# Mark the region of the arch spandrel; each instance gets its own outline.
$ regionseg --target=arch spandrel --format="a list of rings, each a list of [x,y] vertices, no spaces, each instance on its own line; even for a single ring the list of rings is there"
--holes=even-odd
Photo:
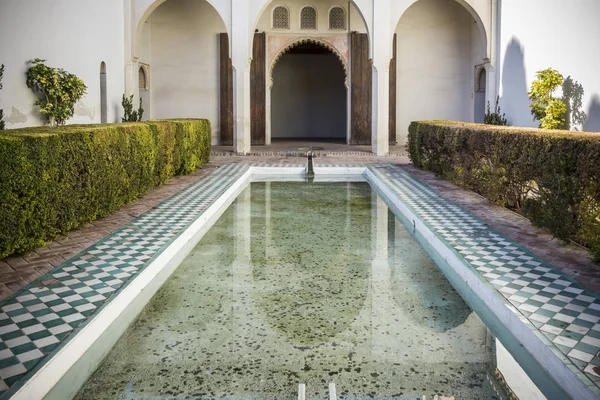
[[[252,40],[253,34],[262,16],[265,12],[269,12],[269,7],[274,4],[285,4],[274,0],[250,0],[250,5],[248,10],[249,22],[250,22],[249,26],[251,30],[248,37],[250,49],[249,53],[252,54]],[[372,36],[372,17],[373,13],[371,0],[350,0],[350,2],[359,15],[363,22],[370,41]],[[348,16],[352,12],[352,8],[348,8],[342,7],[345,8]],[[348,41],[346,37],[346,45]]]

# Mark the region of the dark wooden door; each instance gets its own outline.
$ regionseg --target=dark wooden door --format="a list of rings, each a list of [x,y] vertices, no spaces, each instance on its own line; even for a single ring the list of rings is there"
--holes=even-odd
[[[233,71],[232,62],[229,56],[229,42],[227,33],[219,33],[220,55],[219,63],[220,73],[220,145],[233,145]]]
[[[369,56],[369,43],[367,34],[357,33],[353,32],[351,36],[351,127],[350,144],[363,145],[371,145],[371,118],[372,110],[371,106],[372,92],[372,65]]]
[[[252,145],[265,145],[266,119],[266,33],[255,33],[253,41],[253,55],[250,74],[251,120],[251,141]]]
[[[393,46],[392,57],[390,61],[389,82],[389,145],[396,145],[396,94],[397,83],[396,79],[397,71],[397,36],[398,35],[394,34],[393,41]]]

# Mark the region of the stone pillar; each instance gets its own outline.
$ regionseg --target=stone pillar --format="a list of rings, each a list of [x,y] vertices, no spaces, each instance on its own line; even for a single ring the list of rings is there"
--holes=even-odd
[[[233,80],[234,92],[233,96],[234,142],[234,152],[245,154],[250,152],[251,141],[250,120],[250,78],[251,46],[248,15],[249,7],[247,0],[232,0],[232,15],[231,44],[231,58],[234,71]]]
[[[370,42],[373,63],[372,86],[372,151],[378,156],[386,156],[389,152],[389,65],[392,55],[393,32],[391,27],[390,14],[390,0],[373,0],[373,27]]]
[[[124,35],[124,48],[125,52],[124,59],[125,63],[124,90],[124,94],[127,96],[134,95],[137,97],[139,81],[136,79],[136,73],[139,67],[137,55],[134,50],[136,45],[135,40],[138,39],[135,34],[137,27],[135,26],[134,15],[131,0],[124,0],[124,26],[125,30]]]
[[[372,84],[372,140],[372,152],[379,156],[386,156],[389,152],[389,58],[387,62],[383,62],[373,65]]]

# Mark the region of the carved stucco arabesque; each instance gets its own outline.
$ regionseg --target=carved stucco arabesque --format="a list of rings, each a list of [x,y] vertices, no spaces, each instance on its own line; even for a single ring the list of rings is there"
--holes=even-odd
[[[342,35],[315,36],[295,35],[267,35],[267,42],[268,78],[269,86],[269,91],[273,86],[273,70],[279,59],[291,49],[304,43],[314,43],[322,46],[330,50],[340,61],[344,69],[346,87],[348,88],[348,72],[349,56],[348,35]]]

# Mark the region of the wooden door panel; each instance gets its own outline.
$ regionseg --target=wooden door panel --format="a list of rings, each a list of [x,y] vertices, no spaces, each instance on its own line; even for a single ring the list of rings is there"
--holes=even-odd
[[[220,55],[219,59],[220,77],[220,139],[219,143],[222,145],[233,145],[233,69],[231,60],[229,56],[229,42],[227,33],[219,33]]]
[[[372,85],[372,66],[369,57],[369,43],[367,34],[358,33],[352,32],[351,37],[351,126],[350,144],[361,145],[370,145],[371,143]]]

